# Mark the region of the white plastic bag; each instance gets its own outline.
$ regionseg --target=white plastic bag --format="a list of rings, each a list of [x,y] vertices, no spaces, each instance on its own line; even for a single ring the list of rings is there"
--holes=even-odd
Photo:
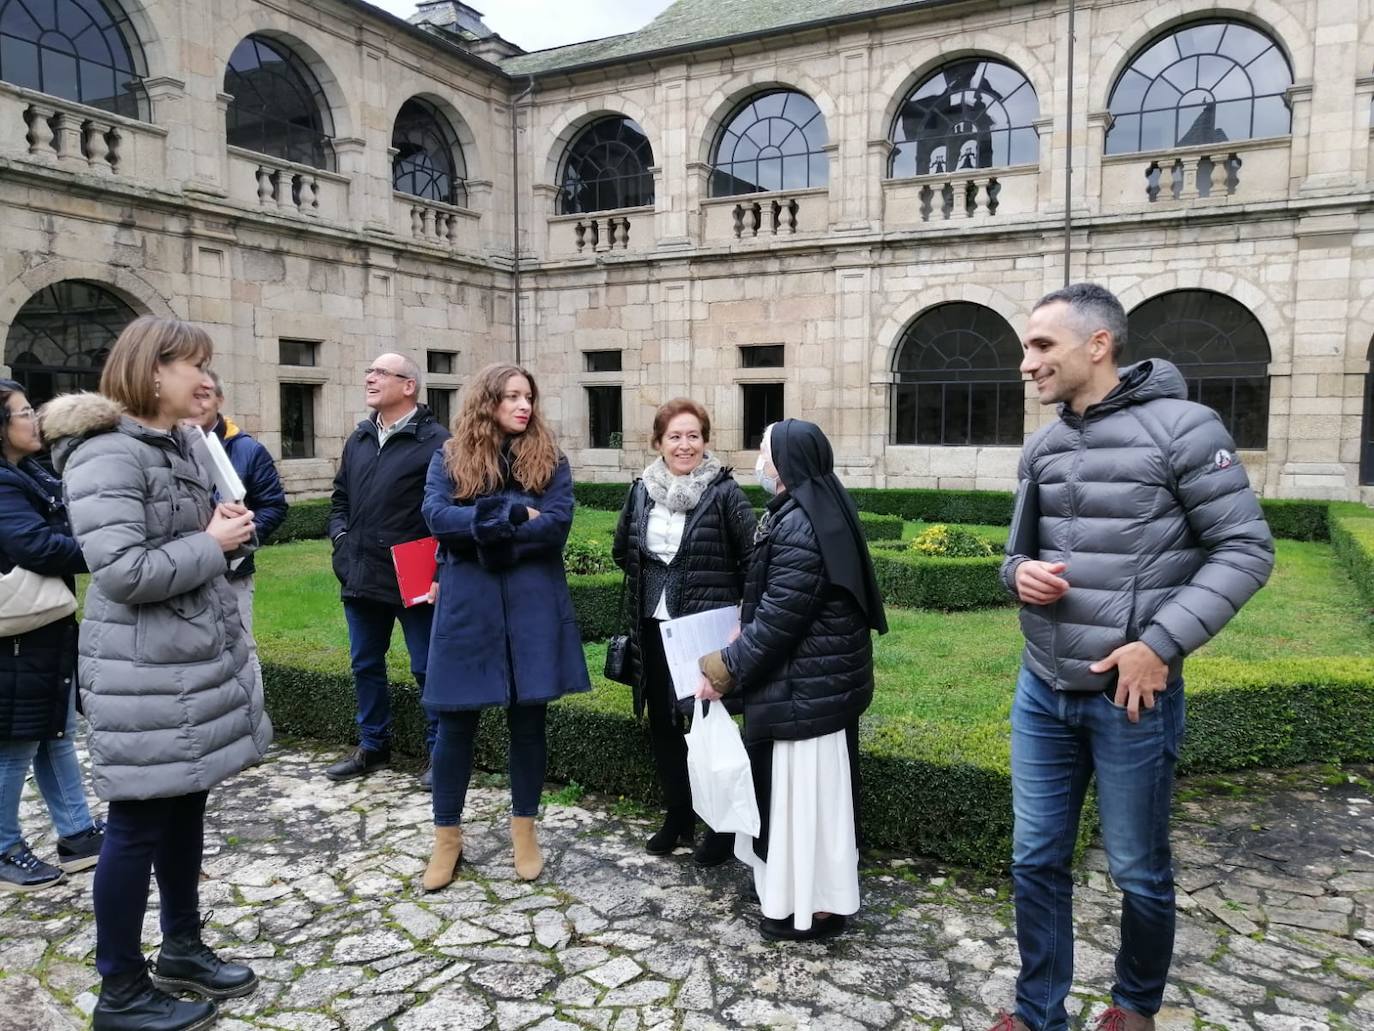
[[[712,704],[704,716],[701,699],[696,699],[692,726],[686,737],[688,752],[687,763],[694,810],[715,832],[731,832],[757,836],[760,829],[760,818],[749,759],[737,727],[720,703]]]

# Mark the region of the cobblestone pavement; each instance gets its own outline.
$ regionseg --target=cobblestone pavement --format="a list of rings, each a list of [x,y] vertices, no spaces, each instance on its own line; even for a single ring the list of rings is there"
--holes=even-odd
[[[696,870],[685,852],[657,860],[641,850],[651,820],[623,803],[564,790],[549,797],[540,832],[550,864],[540,881],[527,885],[513,878],[501,780],[488,776],[472,793],[463,870],[451,888],[427,897],[415,889],[430,843],[428,796],[417,791],[413,771],[384,771],[365,781],[335,786],[321,775],[332,754],[293,744],[212,795],[202,900],[213,912],[206,938],[228,955],[251,962],[263,978],[255,995],[223,1006],[221,1029],[448,1031],[622,1031],[748,1027],[984,1029],[1011,996],[1016,960],[1008,882],[887,856],[867,856],[862,913],[848,935],[829,945],[764,944],[742,866]],[[1310,769],[1182,783],[1175,829],[1181,910],[1176,957],[1160,1030],[1307,1031],[1374,1027],[1374,768]],[[96,992],[89,874],[41,895],[0,895],[0,1029],[43,1031],[83,1026]],[[1076,910],[1079,932],[1072,1011],[1087,1026],[1110,986],[1118,907],[1100,852],[1090,852],[1078,879]],[[47,825],[31,786],[22,811],[26,829]],[[143,934],[150,952],[158,939],[153,909]],[[33,841],[41,855],[53,851],[50,833]]]

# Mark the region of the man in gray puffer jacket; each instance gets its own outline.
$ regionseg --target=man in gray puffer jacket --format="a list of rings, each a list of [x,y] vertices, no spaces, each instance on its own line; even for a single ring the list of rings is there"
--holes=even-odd
[[[1015,1012],[995,1025],[1008,1031],[1062,1031],[1068,1027],[1064,1002],[1072,981],[1071,862],[1081,807],[1090,777],[1096,776],[1103,838],[1112,876],[1124,896],[1113,1003],[1099,1018],[1099,1027],[1122,1031],[1153,1030],[1173,951],[1175,907],[1168,833],[1173,776],[1184,725],[1182,658],[1211,639],[1267,580],[1273,565],[1273,540],[1231,439],[1215,411],[1187,400],[1186,383],[1169,362],[1148,359],[1118,371],[1117,360],[1126,337],[1126,315],[1115,295],[1094,284],[1077,284],[1043,297],[1027,322],[1021,371],[1033,379],[1042,404],[1059,403],[1059,419],[1034,434],[1021,455],[1016,513],[1002,571],[1003,583],[1022,602],[1021,623],[1026,643],[1012,711],[1012,774],[1015,817],[1013,875],[1020,963]]]

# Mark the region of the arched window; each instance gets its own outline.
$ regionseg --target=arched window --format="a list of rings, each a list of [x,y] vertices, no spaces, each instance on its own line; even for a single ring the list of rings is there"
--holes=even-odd
[[[1223,294],[1201,290],[1181,290],[1158,295],[1137,306],[1128,316],[1128,361],[1159,357],[1176,364],[1187,381],[1189,399],[1216,409],[1238,448],[1263,449],[1267,446],[1270,346],[1261,324],[1245,306]]]
[[[1024,437],[1025,389],[1019,369],[1022,353],[1018,337],[1005,320],[991,309],[969,302],[950,302],[929,309],[912,322],[904,334],[895,355],[891,413],[891,440],[893,444],[951,445],[1022,445]]]
[[[654,204],[653,156],[650,144],[641,127],[634,120],[619,116],[602,117],[583,128],[570,144],[563,159],[556,210],[560,214],[585,213]]]
[[[1158,39],[1135,57],[1114,86],[1108,105],[1114,119],[1105,140],[1108,155],[1285,135],[1291,132],[1291,114],[1285,94],[1294,81],[1289,62],[1274,40],[1257,29],[1239,22],[1217,21],[1186,26]]]
[[[712,149],[710,196],[717,197],[824,186],[828,185],[829,158],[824,149],[829,142],[824,119],[814,100],[797,91],[775,90],[753,96],[739,105],[725,122]]]
[[[1039,118],[1038,98],[1025,75],[1003,62],[971,57],[946,64],[918,84],[900,105],[889,136],[894,146],[888,175],[898,178],[1038,162],[1039,152],[1038,135],[1033,123]]]
[[[4,354],[14,379],[21,383],[35,406],[62,392],[97,389],[105,358],[123,328],[137,316],[134,310],[120,298],[97,283],[69,279],[40,290],[23,305],[10,327]]]
[[[142,81],[146,68],[137,34],[115,0],[0,0],[0,80],[133,118],[147,117],[147,103]]]
[[[396,191],[431,200],[463,206],[468,202],[466,186],[467,170],[462,148],[448,119],[430,103],[420,98],[411,98],[402,105],[394,126],[391,147],[397,151],[393,164],[393,186]]]
[[[1364,485],[1374,485],[1374,342],[1371,343],[1367,358],[1370,364],[1365,376],[1365,394],[1361,436],[1360,483]]]
[[[230,58],[224,81],[224,91],[233,97],[227,112],[227,143],[234,146],[305,165],[327,169],[333,168],[332,128],[327,101],[315,76],[303,61],[284,44],[260,35],[249,35],[236,46]]]

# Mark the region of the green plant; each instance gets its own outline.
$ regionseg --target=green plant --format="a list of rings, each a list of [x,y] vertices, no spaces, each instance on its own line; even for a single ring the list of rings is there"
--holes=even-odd
[[[610,543],[599,538],[579,536],[569,538],[564,550],[564,563],[568,574],[585,575],[607,573],[616,571]]]
[[[975,533],[961,527],[935,523],[913,539],[910,546],[913,551],[926,556],[953,558],[975,558],[992,556],[996,553],[991,543]]]

